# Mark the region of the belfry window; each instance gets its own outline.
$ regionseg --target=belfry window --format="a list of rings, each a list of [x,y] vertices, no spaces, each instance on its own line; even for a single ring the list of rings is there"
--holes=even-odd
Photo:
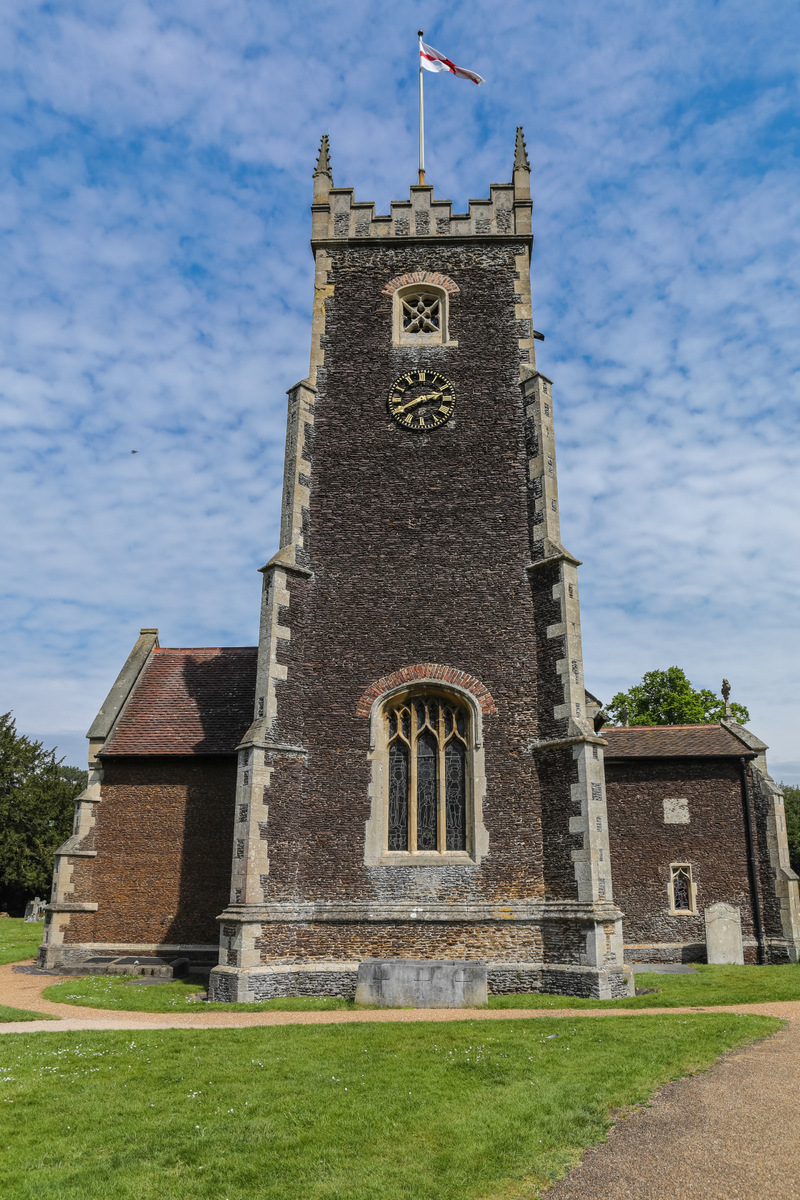
[[[425,292],[412,292],[402,298],[402,325],[404,333],[438,333],[441,327],[440,301],[438,296]]]
[[[471,745],[471,715],[465,704],[448,696],[425,693],[392,700],[385,710],[388,744],[388,851],[442,853],[467,850],[467,811],[469,752]]]
[[[447,343],[447,309],[448,293],[443,289],[429,283],[405,285],[394,292],[394,323],[393,340],[396,345],[441,345]]]
[[[692,867],[688,864],[673,864],[670,869],[670,895],[671,909],[675,913],[695,914],[695,886],[692,879]]]

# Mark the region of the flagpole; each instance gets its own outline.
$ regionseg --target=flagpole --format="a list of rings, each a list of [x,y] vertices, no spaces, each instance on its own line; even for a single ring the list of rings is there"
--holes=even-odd
[[[424,151],[424,118],[423,95],[423,74],[422,59],[420,54],[419,63],[419,184],[424,186],[425,180]],[[423,30],[418,30],[418,37],[421,39],[423,35]]]

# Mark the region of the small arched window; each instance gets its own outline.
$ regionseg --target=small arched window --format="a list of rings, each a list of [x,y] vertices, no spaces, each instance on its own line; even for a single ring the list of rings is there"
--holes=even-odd
[[[671,912],[675,914],[695,915],[696,911],[696,886],[692,877],[692,867],[689,863],[671,864],[670,871],[669,893]]]
[[[447,343],[448,293],[443,289],[431,284],[421,284],[415,283],[399,288],[394,294],[394,343],[400,345],[439,345]]]
[[[394,698],[386,704],[384,713],[388,748],[387,851],[441,853],[468,851],[468,826],[469,764],[472,741],[472,723],[470,710],[465,703],[450,696],[426,692]]]

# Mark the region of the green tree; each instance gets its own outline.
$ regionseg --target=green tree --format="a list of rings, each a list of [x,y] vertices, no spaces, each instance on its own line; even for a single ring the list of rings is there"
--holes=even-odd
[[[641,682],[632,686],[627,692],[618,692],[606,709],[615,724],[624,724],[626,719],[629,725],[641,725],[700,724],[719,721],[725,714],[725,701],[707,689],[694,689],[684,671],[675,665],[665,670],[654,670],[645,673]],[[733,718],[742,725],[749,721],[749,711],[743,706],[734,702],[731,706]]]
[[[17,732],[11,713],[0,715],[0,901],[7,909],[19,911],[34,894],[49,896],[55,850],[71,834],[75,798],[85,788],[88,776],[86,771],[67,766],[55,758],[55,752]]]
[[[784,795],[787,837],[789,848],[790,862],[793,869],[800,874],[800,787],[781,784]]]

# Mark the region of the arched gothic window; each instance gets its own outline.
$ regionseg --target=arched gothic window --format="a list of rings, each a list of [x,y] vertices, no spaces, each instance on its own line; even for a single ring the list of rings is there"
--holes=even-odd
[[[669,891],[671,910],[673,914],[696,914],[696,886],[693,881],[691,864],[685,863],[671,865]]]
[[[406,852],[465,852],[468,848],[469,753],[472,745],[471,712],[465,703],[450,696],[426,692],[392,699],[384,709],[388,748],[388,850]]]
[[[399,288],[394,294],[394,343],[401,345],[441,345],[447,343],[448,294],[444,289],[432,284],[415,283]]]

